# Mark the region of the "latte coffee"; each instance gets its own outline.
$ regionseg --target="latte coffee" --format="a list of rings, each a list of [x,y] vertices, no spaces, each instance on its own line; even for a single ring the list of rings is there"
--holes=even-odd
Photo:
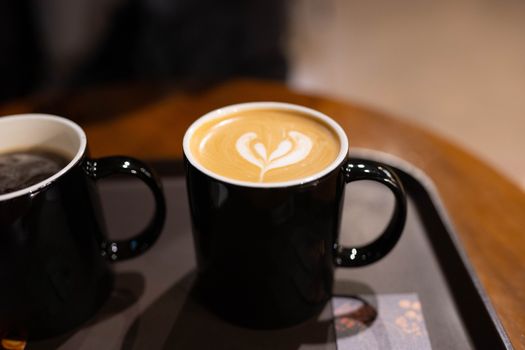
[[[208,170],[226,178],[253,183],[269,183],[291,181],[310,177],[320,172],[334,162],[342,149],[337,133],[324,121],[299,111],[280,109],[246,109],[245,110],[207,120],[196,127],[189,139],[189,149],[195,160]]]

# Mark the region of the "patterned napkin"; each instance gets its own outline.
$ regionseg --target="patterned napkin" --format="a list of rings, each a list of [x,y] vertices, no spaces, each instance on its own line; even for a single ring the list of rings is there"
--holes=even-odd
[[[430,341],[423,316],[422,307],[417,294],[384,294],[380,295],[362,295],[354,297],[333,297],[332,303],[337,341],[337,349],[341,350],[352,349],[415,349],[422,350],[431,349]]]

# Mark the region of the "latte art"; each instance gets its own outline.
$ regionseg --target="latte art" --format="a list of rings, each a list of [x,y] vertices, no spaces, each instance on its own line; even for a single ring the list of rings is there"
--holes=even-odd
[[[306,178],[323,170],[335,160],[340,151],[339,137],[331,127],[321,120],[295,111],[272,109],[253,109],[218,117],[204,122],[195,129],[189,141],[189,147],[194,158],[204,167],[212,172],[230,179],[256,183],[266,183],[287,181]]]
[[[282,141],[278,146],[276,150],[271,153],[268,158],[268,153],[264,144],[258,141],[252,145],[252,141],[259,139],[255,132],[249,132],[244,134],[237,140],[236,145],[237,150],[242,157],[260,168],[259,182],[263,182],[264,174],[268,171],[275,168],[284,167],[301,161],[307,157],[312,147],[312,141],[308,136],[296,131],[288,131],[289,138]]]

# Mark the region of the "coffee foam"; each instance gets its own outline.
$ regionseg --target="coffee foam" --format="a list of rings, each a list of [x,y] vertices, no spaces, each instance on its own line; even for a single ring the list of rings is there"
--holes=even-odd
[[[41,147],[55,151],[70,160],[68,164],[57,173],[52,176],[45,181],[23,189],[21,190],[0,195],[0,202],[6,200],[38,191],[50,184],[67,172],[83,158],[86,149],[87,139],[85,134],[80,126],[68,119],[52,115],[42,114],[23,114],[0,117],[0,151],[4,152],[31,147]]]
[[[269,183],[295,180],[305,178],[321,171],[330,165],[338,156],[341,146],[337,133],[328,125],[322,121],[301,112],[276,109],[253,109],[230,114],[207,121],[194,130],[189,143],[192,155],[204,168],[227,178],[254,183]]]

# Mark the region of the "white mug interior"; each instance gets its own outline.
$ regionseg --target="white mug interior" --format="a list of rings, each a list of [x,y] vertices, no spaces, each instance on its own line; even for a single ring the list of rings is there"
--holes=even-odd
[[[67,158],[68,164],[60,171],[52,176],[36,184],[20,190],[0,195],[0,201],[31,193],[40,189],[53,181],[68,171],[82,156],[86,147],[86,136],[83,130],[75,123],[65,118],[51,115],[41,114],[25,114],[21,115],[16,115],[0,117],[0,154],[15,151],[25,150],[37,148],[55,152]]]

